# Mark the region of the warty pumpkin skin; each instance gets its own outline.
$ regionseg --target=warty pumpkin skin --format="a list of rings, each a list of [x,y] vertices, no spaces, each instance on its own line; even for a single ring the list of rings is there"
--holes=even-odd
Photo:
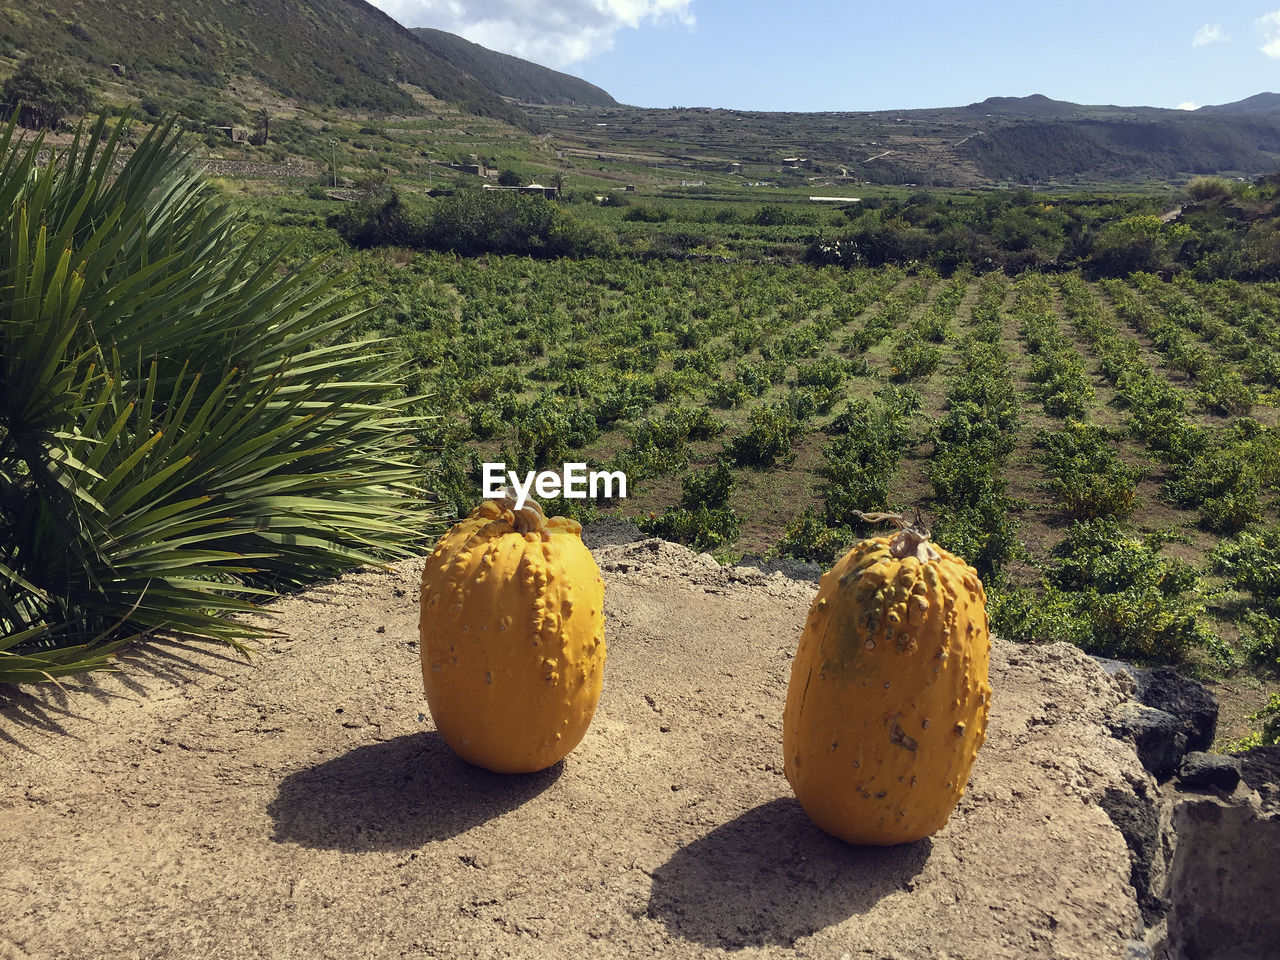
[[[565,757],[583,738],[599,702],[606,654],[603,611],[604,585],[595,561],[581,540],[581,524],[564,517],[545,518],[532,500],[517,513],[508,502],[486,501],[442,537],[423,569],[420,614],[420,648],[425,691],[433,721],[445,741],[464,760],[498,773],[524,773],[545,769]]]
[[[877,537],[859,542],[821,580],[793,664],[784,715],[784,770],[803,809],[822,830],[853,844],[891,845],[920,839],[941,830],[963,794],[971,767],[984,740],[991,693],[988,677],[990,645],[985,593],[975,570],[950,553],[927,542],[927,532],[909,526],[894,537]]]

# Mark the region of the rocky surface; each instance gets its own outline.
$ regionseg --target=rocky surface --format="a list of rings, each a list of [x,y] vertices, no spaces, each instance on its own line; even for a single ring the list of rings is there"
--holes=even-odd
[[[275,178],[307,178],[320,176],[322,172],[320,166],[310,161],[293,158],[284,163],[266,163],[258,161],[228,160],[204,158],[198,161],[198,165],[210,176],[234,176],[266,179]]]
[[[1174,806],[1174,827],[1178,844],[1171,868],[1171,905],[1166,922],[1170,957],[1178,960],[1274,960],[1280,955],[1280,871],[1277,867],[1277,853],[1280,849],[1280,815],[1263,811],[1256,795],[1230,800],[1215,796],[1183,799]]]
[[[990,960],[1038,957],[1089,960],[1148,956],[1143,925],[1161,926],[1171,810],[1132,746],[1109,732],[1135,684],[1123,670],[1113,676],[1073,647],[994,645],[990,728],[965,795],[947,827],[928,840],[891,849],[851,847],[822,834],[803,816],[781,772],[780,725],[790,662],[815,586],[751,568],[729,568],[658,540],[597,547],[607,586],[608,661],[604,697],[587,738],[565,762],[539,775],[500,778],[460,763],[433,730],[422,692],[416,637],[419,562],[355,574],[274,605],[272,620],[280,632],[250,663],[174,643],[164,656],[126,660],[120,674],[61,694],[55,687],[0,698],[0,958],[355,958],[716,956],[848,958],[852,960]]]
[[[1199,752],[1190,752],[1182,760],[1179,771],[1178,786],[1183,789],[1213,789],[1232,794],[1240,780],[1240,761],[1235,757]]]

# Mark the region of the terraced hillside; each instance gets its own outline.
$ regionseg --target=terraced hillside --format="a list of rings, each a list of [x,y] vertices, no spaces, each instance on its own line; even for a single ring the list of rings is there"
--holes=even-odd
[[[790,113],[683,107],[652,109],[624,106],[532,109],[537,122],[591,154],[659,155],[691,172],[714,175],[732,172],[751,182],[795,170],[815,180],[964,187],[1002,183],[1073,185],[1179,179],[1202,174],[1256,175],[1280,167],[1280,115],[1266,98],[1234,110],[1232,104],[1204,113],[1140,107],[1084,106],[1040,97],[994,98],[965,107],[871,112]]]

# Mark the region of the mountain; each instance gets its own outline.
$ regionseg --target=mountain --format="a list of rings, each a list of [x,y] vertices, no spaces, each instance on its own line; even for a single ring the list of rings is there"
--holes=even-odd
[[[413,28],[412,33],[435,55],[451,63],[499,95],[523,102],[546,104],[616,106],[617,102],[604,90],[583,80],[507,54],[493,51],[453,34],[430,28]]]
[[[1199,175],[1255,176],[1280,170],[1280,111],[1267,110],[1279,97],[1263,94],[1221,111],[1070,103],[1038,94],[1024,97],[994,97],[965,106],[891,111],[798,113],[695,108],[586,107],[571,108],[526,106],[530,116],[573,151],[585,156],[611,155],[623,159],[661,157],[662,166],[696,175],[732,171],[748,181],[777,181],[781,177],[797,186],[828,177],[850,183],[969,187],[1011,183],[1077,185],[1183,181]],[[803,163],[787,163],[789,157],[805,158]]]
[[[1239,101],[1218,105],[1210,105],[1200,108],[1199,113],[1241,114],[1280,113],[1280,94],[1264,92]]]
[[[398,113],[418,112],[419,106],[397,83],[412,83],[438,99],[453,102],[469,112],[519,123],[527,122],[518,109],[418,41],[410,31],[364,0],[112,0],[56,0],[51,4],[0,4],[0,50],[11,57],[59,55],[86,66],[98,81],[124,75],[129,91],[179,105],[185,100],[205,101],[222,96],[234,77],[253,77],[280,95],[323,106]]]
[[[1049,118],[1077,118],[1083,116],[1122,111],[1126,108],[1107,106],[1086,106],[1066,101],[1055,100],[1042,94],[1035,94],[1023,97],[990,97],[978,103],[971,104],[965,107],[952,108],[955,112],[980,116],[996,116],[1044,119]]]
[[[1034,120],[994,126],[973,137],[959,149],[989,178],[1000,181],[1035,182],[1057,179],[1113,180],[1176,179],[1192,175],[1236,174],[1251,175],[1280,169],[1280,115],[1251,114],[1198,116],[1184,111],[1168,111],[1168,117],[1101,120]]]
[[[1052,99],[1040,94],[1023,97],[993,97],[968,106],[924,112],[933,120],[968,120],[975,124],[974,135],[966,139],[956,153],[992,180],[1005,181],[1178,179],[1190,175],[1225,173],[1255,175],[1280,168],[1280,95],[1263,93],[1238,102],[1191,111],[1143,106],[1086,105]]]

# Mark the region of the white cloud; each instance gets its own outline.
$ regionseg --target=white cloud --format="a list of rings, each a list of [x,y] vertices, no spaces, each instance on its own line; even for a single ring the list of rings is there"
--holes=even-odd
[[[1262,36],[1264,41],[1260,49],[1267,56],[1273,58],[1280,58],[1280,10],[1260,17],[1255,23],[1255,27]]]
[[[1217,23],[1204,24],[1196,33],[1192,42],[1194,47],[1204,46],[1216,42],[1224,42],[1229,39],[1222,31],[1221,25]]]
[[[553,67],[563,67],[611,49],[619,29],[638,29],[647,24],[678,23],[692,29],[696,21],[690,9],[693,0],[489,0],[483,3],[472,0],[370,0],[405,26],[431,27],[455,33],[483,46]]]
[[[1199,109],[1199,105],[1191,101],[1187,101],[1178,104],[1176,108],[1177,110],[1193,111]]]

